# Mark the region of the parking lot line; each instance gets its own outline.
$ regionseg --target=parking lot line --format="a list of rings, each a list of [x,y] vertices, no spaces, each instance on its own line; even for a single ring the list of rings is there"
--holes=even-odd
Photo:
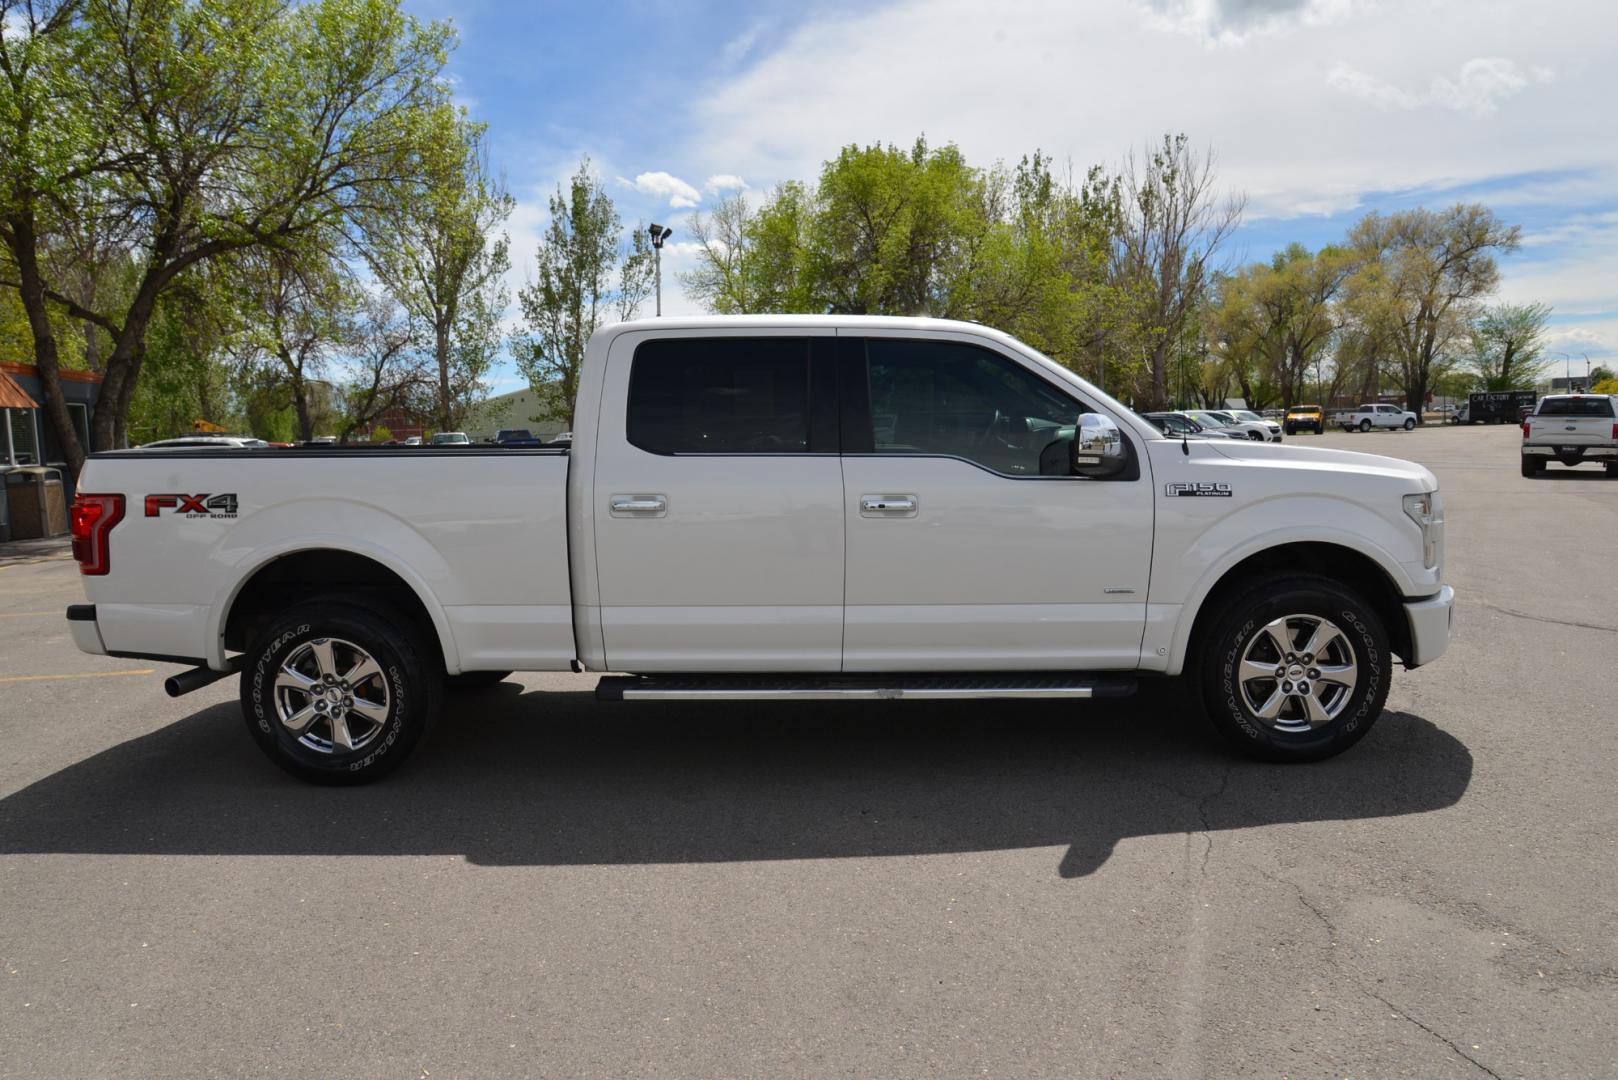
[[[59,611],[42,611],[38,612],[28,612],[0,613],[0,618],[38,617],[45,616],[61,615]]]
[[[0,684],[37,681],[83,679],[125,676],[148,675],[153,673],[156,669],[136,669],[120,671],[77,673],[9,676],[0,676]]]

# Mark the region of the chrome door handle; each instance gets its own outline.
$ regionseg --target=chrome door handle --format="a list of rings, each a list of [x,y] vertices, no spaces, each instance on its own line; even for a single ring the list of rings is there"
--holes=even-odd
[[[612,513],[645,514],[666,512],[666,497],[662,495],[612,495],[609,502]]]
[[[917,509],[918,499],[913,495],[897,495],[893,496],[873,495],[863,495],[860,501],[861,513],[914,513]]]

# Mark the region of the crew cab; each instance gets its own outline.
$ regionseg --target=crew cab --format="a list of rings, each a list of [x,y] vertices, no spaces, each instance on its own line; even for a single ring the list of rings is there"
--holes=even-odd
[[[251,737],[285,770],[318,783],[367,781],[395,767],[424,735],[448,687],[497,680],[515,670],[607,672],[595,693],[619,701],[1075,699],[1129,695],[1143,679],[1182,676],[1217,728],[1245,753],[1273,760],[1318,760],[1353,745],[1381,714],[1395,657],[1411,668],[1440,657],[1449,642],[1453,592],[1443,581],[1443,509],[1434,475],[1415,463],[1337,450],[1170,438],[1074,373],[998,331],[960,322],[844,316],[753,316],[627,322],[597,331],[581,364],[570,448],[342,448],[97,453],[86,464],[72,517],[87,602],[67,613],[83,651],[193,665],[167,681],[176,695],[239,671],[241,705]]]
[[[1347,431],[1369,432],[1374,428],[1413,430],[1418,422],[1417,414],[1394,405],[1374,403],[1361,405],[1356,409],[1334,413],[1330,423]]]
[[[1609,479],[1618,477],[1618,400],[1609,395],[1570,395],[1548,395],[1539,400],[1534,412],[1522,421],[1521,474],[1528,478],[1542,473],[1547,462],[1554,460],[1566,466],[1575,466],[1585,462],[1603,463]]]

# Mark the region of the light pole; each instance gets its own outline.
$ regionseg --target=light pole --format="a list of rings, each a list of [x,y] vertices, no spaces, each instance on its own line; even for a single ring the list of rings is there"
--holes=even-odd
[[[656,316],[661,317],[661,268],[660,264],[661,250],[665,240],[672,234],[673,229],[654,223],[647,229],[654,251],[656,310]]]
[[[1591,389],[1591,364],[1588,358],[1587,354],[1581,353],[1581,357],[1583,358],[1586,365],[1586,377],[1583,392],[1589,393]]]

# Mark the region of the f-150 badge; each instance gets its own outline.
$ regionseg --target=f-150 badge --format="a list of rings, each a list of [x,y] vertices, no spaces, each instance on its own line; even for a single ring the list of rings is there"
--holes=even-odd
[[[1231,497],[1233,493],[1228,484],[1217,482],[1172,482],[1165,485],[1165,494],[1170,497]]]

